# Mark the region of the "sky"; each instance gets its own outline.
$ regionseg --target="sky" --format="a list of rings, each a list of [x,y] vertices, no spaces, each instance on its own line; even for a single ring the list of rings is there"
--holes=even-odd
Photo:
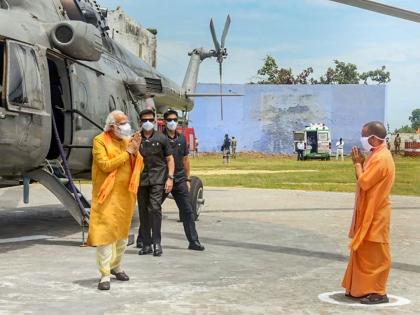
[[[363,10],[324,0],[214,0],[210,1],[190,0],[98,0],[105,7],[112,9],[119,5],[142,26],[158,29],[158,70],[171,79],[181,84],[189,61],[188,52],[195,48],[203,47],[212,50],[213,45],[209,29],[209,20],[213,17],[217,31],[220,37],[227,14],[231,14],[232,22],[226,43],[229,55],[224,64],[224,82],[241,84],[255,80],[257,71],[263,64],[264,58],[269,54],[275,58],[279,66],[293,69],[295,74],[310,66],[314,68],[316,78],[322,75],[335,59],[356,64],[361,72],[378,68],[384,64],[391,73],[391,82],[388,86],[386,121],[392,130],[409,123],[408,117],[413,109],[420,107],[420,24]],[[215,60],[205,60],[200,68],[199,82],[206,83],[218,82],[218,66]],[[420,1],[406,0],[384,0],[380,2],[420,12]]]

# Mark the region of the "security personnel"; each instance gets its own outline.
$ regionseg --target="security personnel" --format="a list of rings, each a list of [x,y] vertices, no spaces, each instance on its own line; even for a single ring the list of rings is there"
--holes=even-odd
[[[138,255],[144,255],[153,253],[154,256],[162,256],[161,237],[162,211],[161,207],[164,195],[172,191],[174,176],[174,161],[167,137],[161,133],[154,130],[155,124],[155,112],[149,108],[140,112],[140,120],[142,128],[142,142],[140,146],[140,154],[142,155],[144,163],[144,169],[141,178],[141,182],[138,193],[139,216],[140,220],[139,235],[137,241],[137,247],[142,247]]]
[[[194,216],[191,202],[189,192],[191,189],[190,168],[189,157],[188,159],[189,151],[185,137],[177,132],[178,118],[178,113],[174,110],[169,110],[164,114],[164,118],[166,125],[165,133],[169,141],[171,147],[175,162],[174,185],[171,193],[178,207],[180,213],[180,217],[183,223],[185,234],[189,242],[189,249],[192,250],[202,251],[206,248],[200,244],[196,229]],[[164,195],[166,199],[168,194]]]

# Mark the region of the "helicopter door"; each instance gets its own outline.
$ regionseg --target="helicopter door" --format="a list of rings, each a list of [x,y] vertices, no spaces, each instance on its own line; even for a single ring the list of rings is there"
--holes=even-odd
[[[100,134],[103,130],[101,126],[103,126],[106,118],[108,105],[110,101],[107,92],[108,87],[104,81],[104,75],[97,71],[84,65],[68,61],[69,74],[72,93],[72,111],[74,111],[73,120],[73,129],[72,146],[87,147],[83,149],[72,150],[69,161],[71,169],[76,172],[82,172],[90,169],[92,154],[88,147],[92,145],[93,139],[96,135]]]
[[[48,56],[49,84],[51,99],[52,115],[53,113],[55,119],[58,133],[61,141],[65,146],[71,142],[72,130],[72,120],[71,113],[66,112],[71,109],[71,104],[70,85],[66,63],[64,59],[51,54]],[[48,153],[47,159],[55,159],[59,157],[59,150],[57,142],[53,135],[50,142],[50,149]],[[71,153],[68,150],[67,154]]]
[[[47,154],[49,147],[49,142],[44,139],[50,139],[51,135],[50,101],[49,90],[44,88],[45,82],[48,82],[48,71],[46,55],[46,50],[37,46],[32,46],[12,41],[7,41],[7,46],[6,53],[7,57],[6,70],[6,105],[9,112],[6,118],[2,122],[2,133],[0,137],[9,141],[12,145],[9,151],[9,156],[14,160],[10,162],[19,169],[25,169],[37,167],[41,165]]]

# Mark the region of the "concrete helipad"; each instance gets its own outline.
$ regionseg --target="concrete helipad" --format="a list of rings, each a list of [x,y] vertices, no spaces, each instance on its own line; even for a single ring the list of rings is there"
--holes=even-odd
[[[21,188],[0,189],[0,314],[232,314],[420,314],[420,197],[393,197],[392,252],[394,264],[389,281],[389,294],[408,300],[411,304],[372,308],[354,306],[341,295],[340,283],[346,266],[348,241],[346,237],[352,214],[353,195],[344,193],[327,193],[277,190],[206,188],[207,205],[197,224],[200,238],[207,251],[197,253],[186,249],[187,245],[181,224],[177,222],[177,212],[171,200],[165,204],[165,219],[163,225],[163,257],[139,256],[135,248],[130,247],[125,257],[125,270],[132,277],[128,283],[112,281],[110,292],[99,292],[96,288],[98,276],[95,264],[95,248],[79,248],[81,240],[80,229],[55,198],[37,184],[32,188],[31,203],[28,207],[21,203]],[[320,300],[319,294],[332,293],[331,298],[341,303],[333,304]],[[86,185],[82,189],[89,195],[90,187]],[[137,226],[137,217],[132,226]]]

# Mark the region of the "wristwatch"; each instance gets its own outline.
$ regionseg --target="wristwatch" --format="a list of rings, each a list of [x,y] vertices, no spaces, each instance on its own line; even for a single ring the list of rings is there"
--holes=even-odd
[[[168,175],[168,178],[174,180],[174,176],[172,175]]]

